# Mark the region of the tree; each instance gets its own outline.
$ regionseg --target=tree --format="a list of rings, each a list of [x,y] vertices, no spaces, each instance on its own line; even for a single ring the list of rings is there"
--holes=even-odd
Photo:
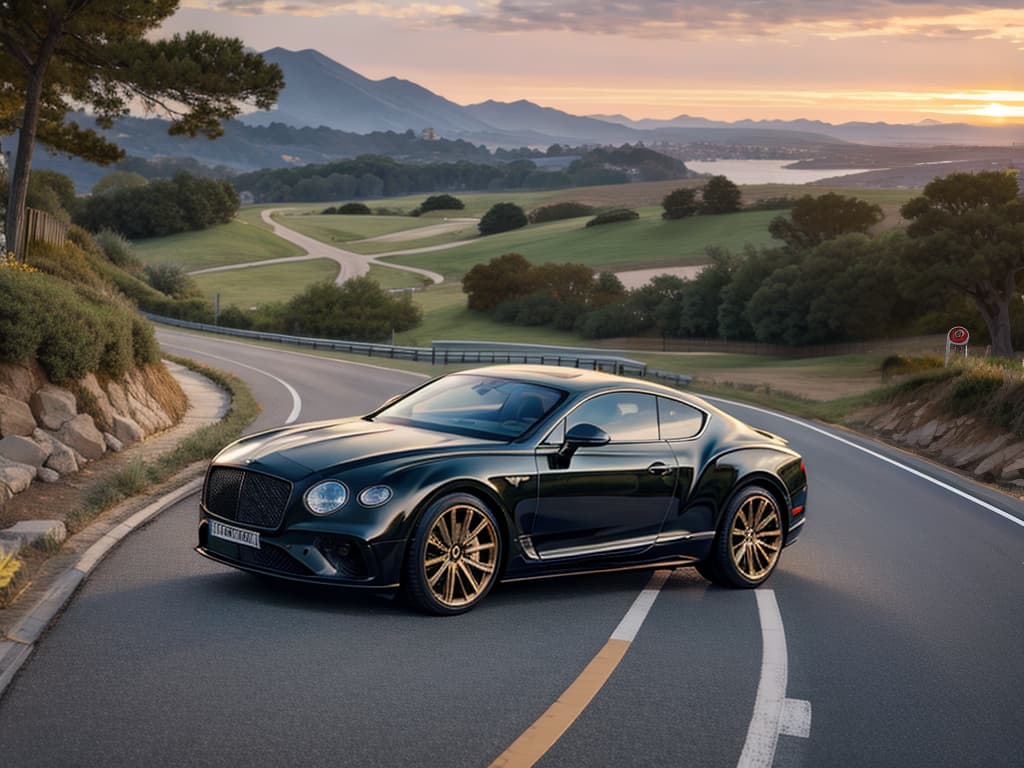
[[[911,241],[904,252],[905,280],[909,287],[923,288],[945,283],[970,296],[990,332],[993,356],[1012,358],[1014,353],[1011,330],[1010,303],[1021,293],[1024,280],[1024,201],[1018,195],[1017,177],[999,170],[976,173],[956,173],[934,180],[926,186],[922,195],[911,200],[901,208],[901,213],[910,223],[906,231]]]
[[[484,215],[477,226],[482,236],[508,231],[526,226],[528,222],[527,216],[521,207],[513,203],[504,202],[493,205]]]
[[[148,183],[147,179],[139,173],[127,171],[114,171],[105,175],[96,182],[92,189],[92,195],[101,195],[116,191],[123,189],[132,189],[144,186]]]
[[[463,292],[468,294],[467,305],[469,309],[477,311],[489,311],[505,300],[525,296],[533,290],[536,284],[533,278],[534,267],[525,257],[518,253],[507,253],[491,259],[487,264],[477,264],[468,271],[462,280]]]
[[[722,174],[709,179],[703,187],[702,196],[701,212],[707,214],[725,214],[739,211],[741,207],[741,193],[739,187]]]
[[[663,212],[662,218],[667,220],[680,219],[695,215],[699,209],[696,199],[696,189],[680,188],[674,190],[664,197],[662,201]]]
[[[793,205],[789,216],[779,215],[769,223],[769,231],[772,237],[783,241],[793,250],[809,250],[823,242],[850,233],[865,233],[884,218],[881,207],[856,198],[844,196],[834,193],[829,193],[816,197],[806,195],[797,200]]]
[[[124,152],[94,131],[64,120],[70,109],[91,108],[100,127],[108,128],[135,102],[171,117],[171,134],[217,138],[223,131],[221,121],[237,114],[243,104],[269,110],[283,85],[281,69],[246,51],[241,40],[194,32],[153,41],[147,36],[176,11],[180,0],[13,0],[0,5],[0,136],[18,131],[19,138],[6,217],[7,242],[13,246],[23,222],[35,143],[103,165],[119,160]]]

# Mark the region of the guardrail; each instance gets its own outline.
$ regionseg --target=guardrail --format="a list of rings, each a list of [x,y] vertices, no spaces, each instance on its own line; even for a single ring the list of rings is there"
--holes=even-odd
[[[645,363],[602,350],[568,347],[551,347],[540,345],[493,342],[435,341],[431,347],[402,346],[307,337],[231,328],[170,318],[143,312],[149,320],[162,324],[230,336],[263,341],[270,341],[314,349],[322,349],[383,358],[425,362],[435,365],[471,363],[492,364],[511,363],[550,365],[583,368],[639,377],[657,377],[679,384],[691,382],[692,377],[664,371],[648,371]]]

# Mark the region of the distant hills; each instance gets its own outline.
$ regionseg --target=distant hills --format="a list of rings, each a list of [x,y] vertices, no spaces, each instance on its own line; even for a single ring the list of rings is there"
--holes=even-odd
[[[250,114],[241,119],[248,125],[265,125],[278,121],[293,126],[326,127],[357,133],[433,129],[439,135],[498,146],[541,146],[552,143],[591,144],[664,141],[684,143],[700,142],[770,146],[850,142],[877,145],[928,145],[947,144],[1002,145],[1024,141],[1024,126],[978,126],[930,121],[913,124],[850,122],[837,125],[815,120],[742,120],[728,123],[683,114],[669,120],[632,120],[622,115],[578,116],[523,100],[508,103],[491,100],[463,107],[413,82],[393,77],[372,81],[315,50],[290,51],[279,47],[263,52],[265,58],[280,65],[287,81],[275,110]]]
[[[533,158],[542,169],[561,158],[538,158],[543,153],[519,148],[545,149],[554,144],[575,148],[642,143],[679,159],[764,158],[815,161],[819,168],[877,168],[921,162],[892,155],[915,154],[918,147],[946,145],[945,153],[930,162],[962,160],[964,146],[1024,147],[1024,126],[985,127],[924,121],[912,125],[854,122],[837,125],[815,120],[716,121],[683,114],[669,120],[633,120],[620,114],[579,116],[524,100],[460,105],[412,81],[391,77],[374,81],[314,50],[293,51],[275,47],[262,54],[284,70],[286,85],[274,110],[248,114],[227,123],[224,135],[217,142],[167,135],[167,121],[128,117],[102,132],[123,147],[131,159],[121,167],[160,176],[191,162],[216,175],[327,163],[366,154],[382,155],[413,163],[438,162],[498,163]],[[77,160],[37,151],[35,166],[68,173],[83,192],[109,170]],[[86,115],[70,115],[82,125],[92,127],[94,121]],[[5,151],[16,147],[15,137],[1,137]]]

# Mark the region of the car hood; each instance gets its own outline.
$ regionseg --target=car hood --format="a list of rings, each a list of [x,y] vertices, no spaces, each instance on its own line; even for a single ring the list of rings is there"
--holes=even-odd
[[[494,444],[475,438],[399,425],[372,422],[358,419],[304,424],[266,432],[245,438],[229,446],[216,457],[215,463],[245,466],[288,477],[324,470],[346,463],[376,459],[391,455],[440,451]]]

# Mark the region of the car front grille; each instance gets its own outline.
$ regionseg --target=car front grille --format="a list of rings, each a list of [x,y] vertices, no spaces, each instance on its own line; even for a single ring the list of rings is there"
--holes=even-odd
[[[291,484],[286,481],[256,472],[226,467],[214,467],[209,474],[204,491],[204,505],[210,513],[219,517],[257,528],[276,529],[282,522],[291,492]]]

